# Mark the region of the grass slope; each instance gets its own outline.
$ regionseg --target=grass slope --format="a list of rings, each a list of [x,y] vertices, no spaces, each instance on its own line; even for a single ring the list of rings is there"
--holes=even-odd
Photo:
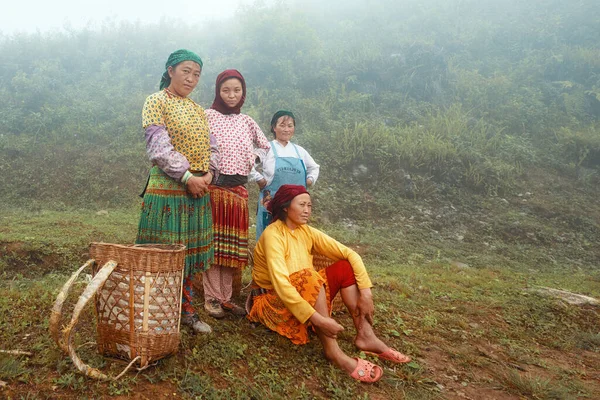
[[[62,283],[86,258],[87,244],[92,241],[131,243],[136,234],[137,210],[81,211],[41,211],[3,210],[0,227],[0,349],[30,351],[32,356],[0,354],[0,396],[12,399],[128,398],[277,399],[350,398],[405,399],[553,399],[594,398],[600,391],[600,308],[589,306],[573,306],[528,290],[538,286],[549,286],[600,298],[600,210],[595,189],[585,189],[571,181],[532,171],[520,191],[504,198],[467,195],[452,199],[399,200],[397,213],[370,225],[348,221],[321,228],[356,249],[365,259],[375,284],[376,331],[392,346],[413,356],[414,361],[402,368],[384,361],[385,377],[375,385],[358,384],[326,362],[316,338],[301,348],[261,327],[254,327],[245,320],[231,319],[213,323],[214,334],[194,337],[184,330],[179,353],[140,373],[131,373],[114,383],[91,381],[76,373],[70,359],[60,352],[47,333],[50,308]],[[123,366],[122,362],[101,357],[89,343],[95,340],[94,315],[90,309],[81,321],[77,341],[82,359],[115,375]],[[345,311],[335,315],[347,329],[341,336],[342,348],[355,356],[366,356],[353,349],[351,320]],[[86,283],[80,281],[73,292],[81,291]],[[250,280],[246,270],[243,281]]]

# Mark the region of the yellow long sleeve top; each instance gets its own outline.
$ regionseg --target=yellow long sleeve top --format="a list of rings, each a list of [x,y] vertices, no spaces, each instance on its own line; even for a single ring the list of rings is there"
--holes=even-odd
[[[259,286],[265,289],[274,289],[287,308],[300,322],[304,323],[311,317],[315,310],[307,301],[303,299],[290,281],[289,276],[295,272],[308,268],[314,268],[312,253],[319,253],[334,260],[348,260],[353,269],[358,289],[371,288],[372,284],[361,258],[356,252],[320,231],[307,225],[298,226],[293,232],[284,222],[278,220],[267,227],[261,236],[254,250],[253,280]]]

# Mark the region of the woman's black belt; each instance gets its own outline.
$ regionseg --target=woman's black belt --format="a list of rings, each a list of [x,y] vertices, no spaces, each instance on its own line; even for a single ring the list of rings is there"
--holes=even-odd
[[[248,182],[248,177],[243,175],[228,175],[220,174],[215,184],[222,187],[233,187],[237,186],[244,185]]]

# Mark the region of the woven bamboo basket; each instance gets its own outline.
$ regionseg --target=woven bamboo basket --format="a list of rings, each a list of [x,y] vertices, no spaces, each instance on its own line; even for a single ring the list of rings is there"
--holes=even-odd
[[[119,379],[132,365],[137,364],[140,369],[146,368],[152,362],[176,352],[180,341],[181,299],[185,258],[185,245],[120,245],[104,243],[92,243],[90,247],[90,255],[92,259],[79,269],[64,286],[55,303],[51,316],[50,327],[51,334],[62,349],[69,353],[77,368],[88,376],[100,379]],[[129,360],[129,364],[121,374],[115,378],[110,378],[96,369],[88,366],[80,360],[73,348],[72,333],[83,308],[94,294],[97,320],[97,350],[104,355]],[[64,301],[72,284],[80,273],[88,264],[92,266],[94,277],[79,299],[75,307],[71,321],[63,331],[62,341],[58,329]]]

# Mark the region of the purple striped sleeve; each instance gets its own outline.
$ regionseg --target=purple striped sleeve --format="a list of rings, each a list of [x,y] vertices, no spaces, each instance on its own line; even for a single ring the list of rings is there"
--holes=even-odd
[[[180,180],[190,167],[190,165],[185,156],[175,150],[171,143],[170,138],[164,125],[149,125],[145,130],[146,149],[148,157],[153,164],[157,166],[173,179]]]

